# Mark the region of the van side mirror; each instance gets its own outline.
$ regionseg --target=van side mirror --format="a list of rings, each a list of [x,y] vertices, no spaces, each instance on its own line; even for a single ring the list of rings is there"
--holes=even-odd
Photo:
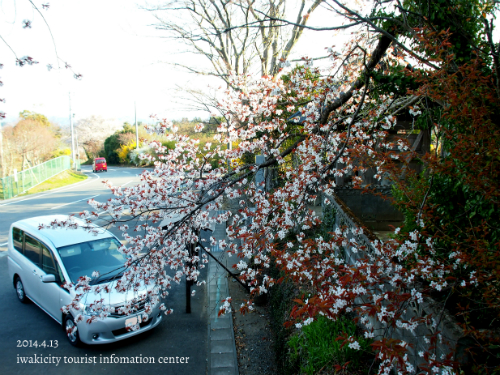
[[[49,283],[57,281],[55,275],[51,274],[46,275],[42,276],[42,282],[45,283]]]

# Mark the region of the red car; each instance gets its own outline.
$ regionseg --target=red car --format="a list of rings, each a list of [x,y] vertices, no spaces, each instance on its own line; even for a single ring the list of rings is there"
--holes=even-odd
[[[107,163],[105,158],[96,158],[93,163],[93,172],[103,171],[107,172]]]

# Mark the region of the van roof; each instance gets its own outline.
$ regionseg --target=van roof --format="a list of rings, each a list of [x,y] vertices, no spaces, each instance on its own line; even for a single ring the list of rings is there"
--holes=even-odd
[[[86,225],[83,220],[73,217],[73,221],[79,225],[77,229],[62,228],[50,229],[52,228],[39,229],[40,224],[50,225],[54,220],[67,221],[69,217],[68,215],[48,215],[29,218],[15,222],[11,225],[33,234],[41,240],[50,241],[56,248],[64,246],[107,238],[114,238],[114,236],[108,231],[102,228],[97,235],[88,232],[84,229],[79,226],[83,225]],[[96,225],[92,224],[92,226],[97,227]]]

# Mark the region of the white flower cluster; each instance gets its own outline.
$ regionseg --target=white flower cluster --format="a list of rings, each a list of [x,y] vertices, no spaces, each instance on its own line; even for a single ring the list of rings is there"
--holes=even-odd
[[[219,315],[224,315],[231,312],[231,304],[230,306],[231,298],[229,297],[227,298],[222,300],[221,303],[219,310]]]

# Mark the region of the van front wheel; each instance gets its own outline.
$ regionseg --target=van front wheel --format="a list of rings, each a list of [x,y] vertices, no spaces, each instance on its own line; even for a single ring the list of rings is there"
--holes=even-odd
[[[78,330],[77,326],[73,318],[70,314],[69,314],[65,316],[64,322],[64,326],[66,333],[66,335],[71,345],[77,347],[81,345],[81,342],[79,337]]]

